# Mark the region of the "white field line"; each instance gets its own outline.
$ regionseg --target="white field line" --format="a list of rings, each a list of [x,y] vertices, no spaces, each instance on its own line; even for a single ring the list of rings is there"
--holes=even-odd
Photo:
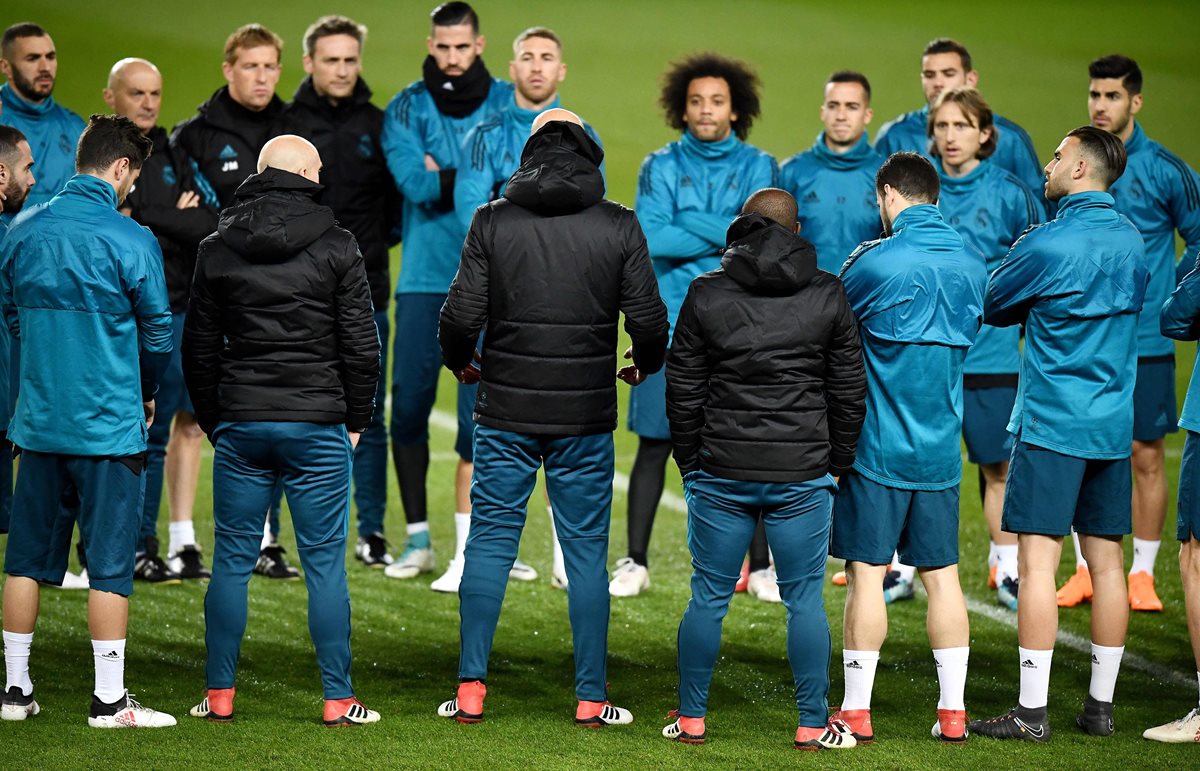
[[[1178,671],[1152,661],[1136,653],[1126,650],[1122,663],[1123,668],[1137,670],[1162,682],[1187,688],[1194,687],[1197,682],[1194,675]],[[967,604],[969,612],[1016,631],[1017,619],[1015,614],[994,604],[968,597]],[[1091,650],[1090,640],[1060,628],[1057,637],[1058,644],[1080,653],[1090,656]],[[457,432],[457,417],[441,410],[433,410],[430,423],[435,427],[450,432]],[[686,503],[682,496],[670,490],[664,490],[660,505],[677,512],[686,513]],[[614,477],[614,489],[622,493],[628,493],[629,476],[618,471]]]

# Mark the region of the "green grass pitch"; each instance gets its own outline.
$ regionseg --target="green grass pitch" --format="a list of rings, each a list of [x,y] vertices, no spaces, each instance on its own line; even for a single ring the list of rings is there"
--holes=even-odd
[[[82,593],[44,592],[32,663],[43,715],[22,724],[0,723],[0,768],[396,767],[401,768],[769,768],[794,763],[863,767],[1180,767],[1196,764],[1195,750],[1145,743],[1139,732],[1195,706],[1196,689],[1173,545],[1174,500],[1157,569],[1166,613],[1134,616],[1117,697],[1117,736],[1103,741],[1083,736],[1071,725],[1090,672],[1086,655],[1060,643],[1052,681],[1051,719],[1057,735],[1048,747],[974,741],[963,747],[943,747],[929,737],[938,691],[925,633],[923,596],[893,608],[874,695],[877,743],[841,755],[800,756],[790,748],[795,715],[784,645],[784,610],[738,595],[730,611],[712,693],[707,746],[672,746],[657,736],[667,710],[675,706],[674,632],[689,594],[684,514],[669,503],[660,509],[651,552],[653,587],[639,599],[612,602],[609,675],[614,701],[635,711],[633,726],[586,732],[573,726],[572,662],[565,596],[549,587],[550,535],[538,491],[520,554],[545,576],[533,585],[511,585],[495,643],[485,723],[470,728],[434,717],[434,707],[453,692],[457,655],[457,601],[428,591],[428,579],[393,582],[348,560],[354,611],[355,682],[363,701],[384,713],[381,724],[354,731],[320,730],[320,686],[306,626],[304,586],[252,581],[250,622],[239,672],[238,721],[225,727],[186,718],[203,689],[203,586],[138,587],[131,608],[127,682],[148,704],[180,716],[179,728],[154,732],[96,732],[85,725],[92,669]],[[1039,2],[925,4],[691,0],[509,3],[479,0],[491,72],[505,76],[510,40],[524,27],[545,24],[563,35],[568,73],[562,101],[596,125],[606,144],[611,198],[631,205],[640,159],[674,137],[656,110],[658,76],[668,60],[691,51],[712,48],[753,62],[764,81],[764,110],[750,140],[782,159],[809,146],[820,127],[817,114],[823,78],[834,69],[859,68],[873,80],[876,129],[895,114],[919,107],[918,51],[940,34],[958,37],[970,47],[981,75],[980,88],[998,112],[1026,126],[1044,162],[1065,132],[1086,122],[1086,63],[1117,50],[1138,58],[1146,74],[1145,130],[1196,167],[1200,162],[1193,119],[1200,111],[1200,50],[1193,41],[1200,10],[1190,3]],[[166,76],[163,123],[170,127],[221,85],[220,56],[224,35],[243,22],[262,21],[286,38],[280,94],[288,98],[302,76],[300,35],[322,13],[342,12],[370,25],[364,70],[379,105],[418,75],[431,1],[260,3],[59,0],[36,4],[18,0],[4,4],[0,25],[35,19],[54,35],[60,57],[58,99],[81,114],[104,110],[100,95],[110,63],[130,54],[155,60]],[[994,715],[1015,703],[1018,675],[1012,614],[994,607],[984,586],[986,542],[972,467],[967,467],[961,530],[963,584],[974,603],[968,706],[971,716]],[[452,433],[435,426],[429,487],[433,537],[443,566],[452,545]],[[200,539],[211,550],[211,487],[206,464],[197,505]],[[625,554],[625,498],[619,489],[614,505],[610,561]],[[843,590],[829,587],[826,597],[838,661]],[[1078,609],[1061,613],[1061,630],[1086,640],[1089,613]],[[390,536],[402,543],[403,519],[393,482],[386,519]],[[618,470],[628,473],[636,441],[623,428],[617,431]],[[1180,346],[1177,378],[1182,399],[1192,367],[1194,346]],[[1168,441],[1168,476],[1174,488],[1182,442],[1177,434]],[[447,373],[437,409],[454,412]],[[841,696],[840,670],[835,664],[831,700]],[[671,470],[667,491],[679,493],[679,477]]]

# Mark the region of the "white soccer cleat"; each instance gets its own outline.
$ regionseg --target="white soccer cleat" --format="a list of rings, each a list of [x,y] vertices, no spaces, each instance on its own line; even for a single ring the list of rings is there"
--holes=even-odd
[[[1194,708],[1182,718],[1144,731],[1143,738],[1164,743],[1200,743],[1200,708]]]
[[[527,582],[536,580],[538,576],[536,569],[518,559],[514,563],[509,573],[510,579]]]
[[[629,597],[636,596],[650,587],[648,568],[638,564],[631,557],[625,557],[618,561],[609,585],[609,592],[612,597]]]
[[[105,704],[93,695],[88,725],[94,728],[155,728],[176,726],[176,719],[171,715],[145,707],[136,701],[127,692],[122,698],[111,704]]]
[[[22,721],[29,717],[38,715],[41,709],[33,698],[32,692],[27,696],[23,694],[19,686],[12,686],[4,693],[0,708],[0,719],[7,721]]]
[[[634,719],[630,711],[616,706],[607,701],[603,702],[578,701],[575,723],[580,726],[598,728],[611,725],[624,725],[633,723]]]
[[[66,590],[86,590],[90,588],[90,584],[87,571],[85,568],[78,574],[74,574],[68,570],[65,574],[63,581],[59,588]]]
[[[409,579],[414,578],[420,574],[432,572],[435,566],[434,556],[432,548],[413,548],[409,547],[402,553],[400,557],[384,568],[384,575],[389,578],[402,579]]]
[[[776,603],[782,602],[775,571],[773,566],[750,573],[747,591],[750,595],[761,601]]]
[[[443,575],[431,582],[430,587],[433,591],[448,593],[457,593],[463,576],[463,561],[455,559],[450,562],[446,571]]]

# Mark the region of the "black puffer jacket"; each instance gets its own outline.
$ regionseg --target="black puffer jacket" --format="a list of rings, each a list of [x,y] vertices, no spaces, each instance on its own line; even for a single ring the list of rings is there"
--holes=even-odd
[[[350,431],[363,431],[370,423],[379,368],[380,347],[362,259],[352,234],[335,226],[331,209],[312,202],[320,186],[298,175],[272,168],[250,177],[237,191],[235,204],[222,212],[217,232],[201,242],[183,339],[183,370],[199,424],[210,436],[219,420],[345,423]]]
[[[719,477],[743,481],[798,482],[816,478],[826,473],[840,474],[851,468],[865,412],[866,382],[857,324],[839,279],[817,269],[815,250],[809,242],[759,214],[738,217],[729,228],[722,268],[694,279],[681,309],[667,362],[667,409],[677,463],[683,473],[701,468]]]
[[[377,310],[385,310],[392,292],[388,258],[388,236],[399,221],[400,199],[381,147],[383,111],[371,103],[371,90],[360,77],[352,95],[335,106],[315,92],[310,76],[303,80],[273,129],[272,134],[295,134],[310,140],[319,151],[322,160],[321,181],[323,190],[316,201],[331,208],[339,224],[354,235],[364,258],[373,301]]]
[[[186,310],[195,263],[196,250],[199,242],[217,229],[216,195],[203,179],[196,179],[192,164],[180,149],[169,147],[166,131],[156,126],[147,134],[153,143],[153,149],[126,201],[134,220],[149,228],[157,238],[163,255],[164,270],[172,313]],[[182,209],[176,208],[176,203],[184,192],[197,193],[199,206]]]
[[[509,180],[504,198],[477,209],[467,236],[458,272],[441,313],[440,336],[444,364],[456,373],[469,363],[482,326],[487,325],[482,360],[482,379],[476,403],[476,420],[483,425],[526,434],[579,435],[614,431],[617,417],[615,378],[619,312],[625,314],[625,328],[632,339],[634,363],[647,374],[661,369],[667,341],[667,318],[648,255],[645,238],[633,211],[604,199],[604,183],[598,167],[604,153],[579,125],[551,121],[526,143],[519,170]]]

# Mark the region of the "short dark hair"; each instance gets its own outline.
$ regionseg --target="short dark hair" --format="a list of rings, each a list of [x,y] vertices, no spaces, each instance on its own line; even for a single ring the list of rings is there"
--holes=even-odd
[[[131,168],[141,168],[150,154],[153,144],[131,120],[122,116],[93,114],[79,140],[76,155],[76,172],[85,173],[105,170],[120,158],[129,158]]]
[[[469,24],[473,32],[478,34],[480,27],[478,16],[474,9],[467,2],[455,1],[444,3],[436,7],[430,14],[433,26],[457,26],[463,24]]]
[[[1106,79],[1115,78],[1120,79],[1123,86],[1130,96],[1142,93],[1143,84],[1143,75],[1138,63],[1133,59],[1120,54],[1111,54],[1097,59],[1089,63],[1089,75],[1091,79]]]
[[[723,79],[729,86],[733,110],[739,118],[733,123],[733,130],[739,139],[746,140],[755,118],[760,114],[759,79],[751,67],[746,63],[710,52],[705,52],[686,57],[673,63],[663,77],[663,88],[658,102],[664,111],[669,125],[682,132],[686,127],[685,119],[688,87],[693,80],[708,77]]]
[[[866,100],[869,104],[871,97],[871,88],[870,83],[866,76],[859,72],[851,70],[841,70],[833,73],[827,79],[826,84],[837,83],[856,83],[862,86],[866,97]]]
[[[1091,126],[1083,126],[1068,133],[1067,137],[1076,137],[1079,141],[1083,152],[1098,168],[1098,175],[1104,182],[1107,189],[1123,174],[1126,167],[1127,155],[1123,141],[1110,132]]]
[[[998,131],[994,124],[994,115],[989,105],[978,91],[969,87],[959,87],[941,92],[930,109],[927,121],[927,136],[933,139],[935,121],[938,111],[943,105],[951,103],[957,105],[965,117],[980,131],[988,130],[990,133],[988,139],[982,143],[976,155],[980,159],[986,159],[995,152],[998,142]],[[935,142],[931,146],[931,154],[937,157],[939,153]]]
[[[19,130],[10,126],[0,124],[0,161],[8,161],[17,151],[17,147],[19,143],[27,140],[24,134]]]
[[[354,21],[346,16],[336,15],[328,15],[319,18],[307,28],[303,40],[304,51],[306,55],[311,56],[315,53],[315,47],[318,40],[324,37],[339,35],[347,35],[354,38],[358,43],[360,47],[364,44],[367,33],[367,27]]]
[[[964,73],[972,71],[972,58],[967,48],[962,44],[956,40],[949,38],[938,38],[929,42],[926,46],[923,52],[923,56],[937,54],[954,53],[959,55]]]
[[[30,22],[22,22],[11,25],[7,28],[0,39],[0,55],[7,57],[10,51],[12,45],[18,38],[35,37],[43,37],[47,36],[46,31],[40,25]]]
[[[902,197],[913,203],[937,203],[940,191],[940,184],[938,174],[930,162],[920,154],[912,152],[898,152],[890,156],[877,171],[875,182],[877,194],[883,196],[885,184],[897,191]]]

